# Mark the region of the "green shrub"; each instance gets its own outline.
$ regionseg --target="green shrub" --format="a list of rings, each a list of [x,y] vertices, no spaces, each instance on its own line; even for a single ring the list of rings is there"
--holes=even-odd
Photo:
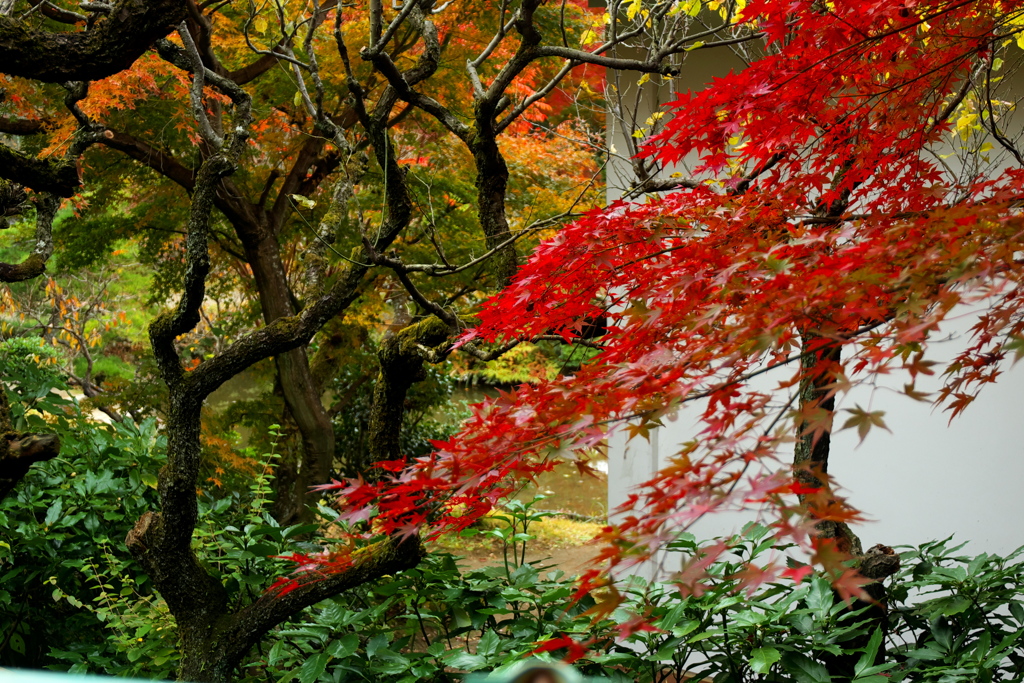
[[[575,581],[555,568],[524,564],[531,525],[544,516],[529,503],[509,501],[502,526],[464,531],[496,538],[505,550],[500,565],[461,571],[452,554],[431,554],[416,568],[322,602],[272,631],[252,653],[240,674],[247,681],[455,681],[468,672],[507,668],[545,643],[567,638],[588,647],[576,664],[584,673],[617,681],[670,681],[691,673],[717,681],[803,683],[921,681],[944,683],[1024,680],[1024,567],[1020,550],[1005,558],[992,555],[964,556],[947,540],[903,551],[901,571],[887,580],[889,600],[883,630],[868,613],[875,608],[852,609],[837,598],[826,578],[811,576],[800,584],[767,582],[750,593],[741,592],[740,571],[779,551],[765,527],[753,526],[709,569],[703,592],[682,596],[674,584],[635,581],[622,588],[624,600],[607,618],[595,619],[588,611],[608,595],[588,592],[574,603]],[[89,422],[72,402],[51,390],[62,385],[45,346],[34,339],[0,343],[0,363],[12,383],[12,414],[21,428],[58,433],[62,441],[61,457],[34,465],[12,495],[0,502],[0,663],[161,678],[173,678],[178,655],[173,619],[125,548],[124,537],[142,513],[157,507],[156,476],[165,455],[155,420],[106,425]],[[246,488],[202,498],[194,547],[239,606],[261,598],[267,586],[290,569],[277,555],[315,551],[331,541],[318,536],[338,515],[321,503],[322,523],[281,528],[269,514],[273,452],[259,458],[261,468]],[[698,555],[703,545],[685,533],[669,547],[682,558]],[[639,616],[652,627],[620,638],[620,626]],[[540,656],[557,659],[568,653],[564,647]]]
[[[852,609],[836,597],[828,580],[815,575],[798,584],[768,582],[749,595],[739,591],[742,567],[774,550],[767,529],[752,525],[730,554],[710,567],[705,592],[681,597],[674,584],[636,581],[624,589],[625,601],[607,618],[595,622],[587,612],[602,595],[588,595],[572,604],[575,583],[556,569],[510,563],[462,572],[451,555],[435,553],[413,570],[322,603],[271,635],[245,666],[247,680],[352,681],[456,681],[466,672],[507,668],[550,638],[565,637],[588,644],[589,652],[575,663],[583,673],[616,681],[677,681],[690,674],[720,682],[764,681],[801,683],[919,681],[1020,681],[1024,670],[1024,611],[1018,586],[1024,578],[1020,555],[963,557],[945,541],[905,550],[902,570],[888,581],[891,598],[884,633],[867,614],[873,607]],[[618,626],[641,614],[655,630],[637,631],[624,640],[617,639]],[[672,547],[687,556],[699,551],[701,545],[685,534]],[[510,545],[528,540],[522,532],[507,534],[508,558],[521,557]],[[557,660],[568,653],[563,648],[540,656]],[[844,676],[836,663],[846,659],[853,670]],[[523,518],[533,514],[526,505],[514,514]]]

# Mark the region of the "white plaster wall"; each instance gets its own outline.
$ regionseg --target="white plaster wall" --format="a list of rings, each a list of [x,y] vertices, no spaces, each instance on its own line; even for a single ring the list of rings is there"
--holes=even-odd
[[[839,409],[857,404],[886,412],[885,419],[892,433],[875,428],[860,446],[854,430],[833,435],[830,472],[850,502],[873,520],[854,527],[865,544],[913,545],[954,535],[956,540],[968,542],[967,552],[1007,553],[1024,543],[1024,367],[1008,368],[997,384],[988,386],[966,412],[948,424],[948,414],[895,393],[907,380],[902,376],[883,377],[874,389],[861,386],[842,399]],[[675,452],[679,444],[693,437],[701,406],[691,404],[647,442],[641,438],[627,442],[621,433],[609,439],[608,505],[612,522],[617,518],[614,511],[638,484],[650,478]],[[701,88],[712,79],[742,65],[733,55],[721,51],[692,53],[675,88],[663,87],[642,104],[637,119],[647,118],[655,101],[664,102],[674,89]],[[691,529],[700,538],[735,533],[757,513],[710,515]],[[932,345],[932,360],[950,358],[966,344],[966,333],[974,319],[965,308],[957,321],[942,332],[953,339]],[[609,165],[608,199],[613,200],[621,196],[630,176],[628,160],[612,158]],[[625,148],[621,126],[609,124],[608,141],[620,151]],[[659,559],[652,564],[635,571],[649,579]],[[1014,77],[1014,92],[1024,93],[1024,76]],[[939,379],[928,384],[919,379],[918,389],[937,389]],[[773,386],[770,374],[758,380],[764,388]],[[621,82],[636,84],[635,74]],[[840,414],[837,425],[846,421]]]
[[[954,420],[930,404],[914,401],[898,393],[908,379],[901,372],[881,378],[873,387],[859,386],[839,401],[838,410],[858,404],[869,410],[884,410],[888,431],[875,428],[861,444],[855,430],[840,431],[832,435],[830,473],[849,502],[872,520],[853,526],[865,544],[915,545],[953,535],[957,540],[968,542],[967,552],[1009,553],[1024,543],[1024,363],[1008,368],[998,382],[985,388],[971,406]],[[624,435],[614,435],[609,444],[609,510],[621,504],[632,489],[668,463],[680,443],[693,438],[703,405],[688,404],[648,442],[640,438],[626,442]],[[756,509],[745,513],[712,514],[698,522],[691,531],[701,538],[737,533],[744,523],[758,517]],[[964,343],[971,318],[967,315],[956,322],[960,334],[953,340],[932,345],[932,359],[949,359]],[[918,390],[935,390],[940,378],[918,379]],[[770,373],[757,379],[756,388],[770,390],[774,385]],[[835,422],[840,426],[846,419],[841,413]],[[641,572],[649,577],[650,567]]]

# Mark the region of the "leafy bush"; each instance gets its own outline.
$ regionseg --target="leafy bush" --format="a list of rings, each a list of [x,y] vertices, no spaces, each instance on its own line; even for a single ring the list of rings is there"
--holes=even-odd
[[[56,433],[62,441],[60,457],[35,464],[13,492],[0,503],[0,664],[173,679],[178,655],[176,630],[165,603],[151,588],[149,580],[129,554],[123,539],[144,511],[158,509],[157,473],[165,461],[165,446],[154,419],[107,424],[90,421],[74,402],[53,389],[66,389],[50,347],[37,339],[16,339],[0,343],[0,364],[11,385],[12,419],[18,429]],[[217,571],[233,599],[243,601],[255,599],[287,566],[272,556],[310,548],[292,540],[317,526],[279,529],[267,511],[272,454],[262,457],[262,469],[245,490],[218,492],[218,499],[203,498],[200,503],[201,523],[196,535],[197,552]]]
[[[98,620],[104,626],[103,638],[51,648],[50,655],[71,665],[70,671],[173,679],[179,656],[174,624],[164,602],[148,588],[148,580],[131,558],[121,539],[112,552],[109,539],[99,539],[95,552],[100,555],[71,566],[83,569],[92,592],[86,597],[66,593],[58,587],[53,592],[54,600],[61,600]],[[195,533],[196,552],[227,589],[229,601],[244,606],[262,597],[266,588],[291,566],[277,556],[295,552],[307,552],[320,547],[299,539],[318,530],[318,523],[281,528],[269,513],[272,464],[277,454],[262,455],[261,469],[245,492],[218,491],[218,498],[201,497],[199,508],[200,522]],[[123,519],[128,529],[138,517],[139,512]],[[277,425],[272,425],[271,436],[275,436]],[[148,484],[156,485],[155,476]],[[67,668],[66,664],[50,668]]]
[[[1019,681],[1024,671],[1024,613],[1019,586],[1024,577],[1021,549],[1006,558],[984,554],[973,558],[956,554],[960,547],[949,548],[949,539],[902,552],[902,570],[890,579],[888,612],[884,632],[869,615],[877,607],[856,602],[852,608],[837,598],[825,577],[812,577],[799,584],[768,584],[748,597],[739,592],[739,576],[745,565],[772,547],[765,528],[752,527],[732,558],[712,565],[708,592],[681,598],[672,584],[634,585],[627,602],[612,618],[620,624],[632,614],[643,614],[657,630],[634,633],[625,644],[617,643],[588,656],[585,661],[630,672],[630,680],[669,681],[688,672],[717,681],[792,681],[796,683],[919,681]],[[675,549],[694,554],[700,547],[690,536],[676,542]],[[851,661],[853,671],[844,675],[842,661]]]
[[[155,475],[161,459],[154,422],[102,426],[60,415],[44,428],[57,433],[62,439],[61,458],[35,464],[13,493],[0,502],[0,565],[3,576],[3,589],[0,593],[0,631],[3,635],[0,657],[4,663],[39,666],[50,649],[73,651],[94,646],[110,616],[101,606],[135,600],[154,604],[153,595],[124,548],[124,537],[141,513],[156,506]],[[28,417],[43,420],[38,414]]]
[[[612,613],[597,619],[589,612],[609,597],[597,589],[573,601],[577,583],[554,568],[524,564],[531,525],[545,516],[528,503],[509,501],[499,526],[463,532],[495,538],[504,548],[502,564],[462,572],[451,554],[431,554],[416,568],[320,603],[269,634],[241,671],[244,680],[452,682],[467,672],[506,668],[538,648],[550,659],[573,654],[583,672],[616,681],[673,681],[689,673],[719,681],[761,681],[802,683],[914,681],[957,682],[1015,681],[1024,679],[1024,608],[1019,587],[1024,581],[1022,550],[1003,558],[991,555],[963,556],[947,540],[903,551],[901,571],[890,579],[884,631],[870,613],[876,606],[851,607],[838,600],[826,578],[811,577],[799,584],[768,583],[749,594],[739,592],[741,571],[777,549],[764,527],[750,526],[731,552],[709,567],[705,592],[681,596],[675,584],[635,581],[622,588],[625,599]],[[125,535],[143,512],[156,507],[156,474],[165,456],[155,421],[102,425],[88,421],[72,402],[51,390],[61,385],[45,346],[32,339],[0,343],[0,361],[14,384],[13,418],[26,429],[57,432],[63,443],[61,458],[35,465],[13,494],[0,503],[0,663],[163,678],[173,677],[178,655],[173,619],[123,545]],[[288,569],[277,556],[320,549],[321,523],[281,528],[269,514],[273,452],[259,458],[260,467],[247,488],[202,499],[195,547],[239,605],[261,598],[266,586]],[[702,544],[685,534],[669,547],[687,558],[701,553]],[[633,631],[620,628],[639,617],[652,628]],[[338,515],[321,504],[320,513],[330,523]]]
[[[595,622],[588,612],[606,596],[597,590],[573,604],[574,581],[557,570],[516,563],[512,544],[527,542],[521,522],[532,514],[528,505],[515,512],[520,526],[496,531],[508,545],[508,564],[461,572],[450,554],[432,554],[416,569],[322,603],[273,635],[246,665],[246,677],[252,680],[347,681],[455,681],[465,672],[507,668],[545,643],[556,648],[540,657],[559,659],[585,644],[589,651],[575,663],[584,673],[614,681],[678,681],[691,674],[714,681],[763,681],[800,683],[918,681],[1018,681],[1024,670],[1024,612],[1018,587],[1024,576],[1020,555],[962,557],[944,541],[904,551],[902,570],[890,580],[890,600],[885,632],[867,615],[875,606],[852,607],[837,599],[827,579],[812,576],[799,584],[770,582],[749,596],[739,591],[741,569],[773,549],[765,528],[752,526],[730,556],[710,566],[706,593],[682,597],[673,584],[635,581],[623,590],[626,600],[610,616]],[[642,615],[651,627],[619,640],[620,626]],[[671,547],[688,555],[699,552],[701,545],[685,534]],[[844,658],[853,671],[841,674]]]

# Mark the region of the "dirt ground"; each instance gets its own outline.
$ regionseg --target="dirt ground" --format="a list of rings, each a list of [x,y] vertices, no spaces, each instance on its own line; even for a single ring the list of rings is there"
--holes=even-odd
[[[564,571],[568,575],[577,575],[582,573],[593,566],[593,559],[599,549],[594,545],[584,545],[580,546],[527,550],[527,562],[536,567],[547,566]],[[499,549],[479,549],[466,554],[459,562],[460,567],[468,569],[475,569],[502,562],[502,556]]]
[[[530,533],[537,536],[527,544],[527,562],[536,567],[549,567],[561,570],[571,576],[580,574],[593,566],[593,561],[600,548],[592,539],[601,531],[602,526],[596,523],[580,522],[562,518],[549,518],[534,524],[530,529]],[[439,548],[462,558],[459,562],[460,566],[469,569],[475,569],[502,562],[502,547],[500,541],[482,534],[458,541],[439,544]]]

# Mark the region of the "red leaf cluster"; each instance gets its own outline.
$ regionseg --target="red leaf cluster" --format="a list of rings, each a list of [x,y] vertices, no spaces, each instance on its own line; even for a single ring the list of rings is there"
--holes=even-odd
[[[970,403],[979,386],[996,379],[1000,361],[1024,339],[1024,221],[1018,206],[1024,190],[1024,171],[1010,158],[985,171],[950,172],[934,152],[965,141],[980,106],[996,117],[993,107],[972,97],[980,78],[1024,24],[1024,2],[927,0],[834,2],[802,0],[750,0],[742,18],[766,38],[765,55],[748,66],[674,102],[671,118],[644,151],[668,164],[694,159],[700,184],[639,203],[618,203],[587,215],[539,247],[511,286],[486,304],[470,337],[480,342],[503,342],[556,332],[571,341],[595,315],[611,320],[600,354],[573,376],[527,386],[476,406],[461,434],[379,484],[349,482],[340,491],[351,516],[374,516],[377,531],[410,533],[425,527],[435,534],[462,529],[521,481],[603,443],[610,431],[628,423],[640,435],[686,403],[700,401],[702,432],[627,503],[624,522],[605,531],[603,558],[622,567],[646,558],[706,512],[757,504],[777,509],[776,534],[805,546],[821,564],[836,567],[843,592],[855,596],[860,588],[795,513],[794,494],[814,494],[814,490],[791,482],[788,463],[799,425],[815,422],[749,381],[770,372],[779,390],[792,392],[808,371],[800,368],[801,340],[806,334],[843,349],[834,394],[878,373],[908,372],[907,394],[915,398],[914,377],[932,373],[926,345],[955,306],[985,301],[972,344],[946,369],[949,379],[938,400],[956,415]],[[682,585],[698,592],[704,558],[689,564]],[[841,521],[857,514],[833,502],[826,505],[827,518]],[[747,573],[753,582],[766,580],[773,570],[751,567]],[[978,161],[984,154],[963,142],[960,156]],[[859,429],[879,424],[880,416],[866,412]],[[802,579],[804,569],[781,574]]]

